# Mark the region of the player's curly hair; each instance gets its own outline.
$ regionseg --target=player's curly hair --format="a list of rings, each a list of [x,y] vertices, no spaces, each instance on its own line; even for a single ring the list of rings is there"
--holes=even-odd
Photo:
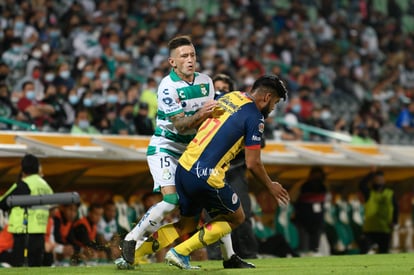
[[[286,101],[288,91],[285,85],[281,79],[276,75],[264,75],[257,79],[254,83],[252,87],[252,91],[253,91],[261,87],[265,87],[267,89],[263,89],[267,92],[270,92],[274,94],[277,94],[282,100]]]

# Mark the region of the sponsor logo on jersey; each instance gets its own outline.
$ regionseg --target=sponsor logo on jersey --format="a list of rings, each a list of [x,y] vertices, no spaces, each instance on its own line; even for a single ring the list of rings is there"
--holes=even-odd
[[[264,131],[265,126],[264,123],[260,123],[258,127],[259,132],[261,133],[265,132]]]
[[[237,203],[238,199],[238,197],[236,193],[233,193],[232,198],[232,203],[235,204]]]
[[[202,167],[200,167],[200,163],[198,161],[197,164],[196,169],[195,167],[196,173],[198,178],[207,177],[211,176],[211,175],[215,176],[219,174],[218,170],[214,168]]]
[[[168,95],[169,93],[168,89],[165,89],[161,92],[165,95]]]
[[[259,136],[253,135],[252,138],[253,141],[261,141],[261,137]]]
[[[169,106],[173,105],[174,101],[171,97],[166,97],[161,100],[165,103],[165,104]]]
[[[201,106],[197,103],[195,103],[190,107],[193,109],[194,109],[198,110],[200,107]]]

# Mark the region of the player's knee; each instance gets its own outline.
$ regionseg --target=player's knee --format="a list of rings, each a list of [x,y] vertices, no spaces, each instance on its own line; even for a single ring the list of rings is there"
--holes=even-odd
[[[244,211],[236,211],[232,216],[231,220],[231,224],[232,228],[238,227],[240,225],[245,221],[245,215]]]

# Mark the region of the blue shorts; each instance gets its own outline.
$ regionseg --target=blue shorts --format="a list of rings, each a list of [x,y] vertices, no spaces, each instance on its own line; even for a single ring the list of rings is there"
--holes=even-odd
[[[235,212],[240,206],[240,201],[237,195],[233,190],[230,185],[225,184],[223,188],[218,189],[211,186],[203,179],[199,178],[195,175],[187,171],[178,163],[175,176],[176,188],[179,199],[180,210],[182,216],[190,217],[199,215],[204,207],[212,218],[220,214],[227,214],[230,212]]]

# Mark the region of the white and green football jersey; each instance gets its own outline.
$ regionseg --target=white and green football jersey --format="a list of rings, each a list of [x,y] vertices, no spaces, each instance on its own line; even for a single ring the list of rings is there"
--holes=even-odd
[[[189,131],[184,135],[178,133],[169,118],[182,112],[187,116],[191,116],[198,110],[208,101],[214,99],[214,88],[212,80],[208,75],[196,72],[193,84],[183,80],[172,70],[170,74],[163,78],[158,88],[157,95],[158,99],[157,124],[154,135],[152,137],[147,151],[147,155],[153,155],[158,152],[165,152],[175,158],[179,157],[185,149],[196,133],[195,129]]]

